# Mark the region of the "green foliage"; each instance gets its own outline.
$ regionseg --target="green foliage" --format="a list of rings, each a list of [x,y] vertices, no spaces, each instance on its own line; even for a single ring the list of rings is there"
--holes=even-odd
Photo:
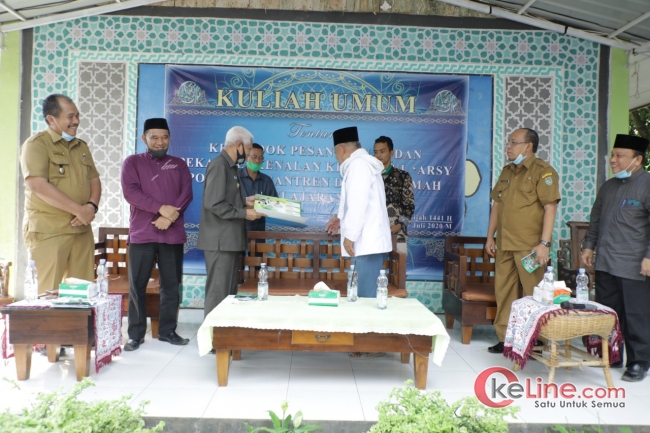
[[[430,392],[420,391],[413,387],[413,380],[405,382],[405,387],[395,388],[391,391],[389,400],[378,404],[379,420],[367,433],[508,433],[508,423],[503,419],[507,416],[513,416],[519,411],[519,407],[493,408],[488,408],[481,404],[476,397],[467,397],[449,405],[438,391]]]
[[[282,412],[282,418],[278,417],[273,411],[268,411],[272,421],[274,428],[260,427],[256,429],[248,424],[244,424],[250,433],[266,432],[271,433],[308,433],[317,430],[323,430],[319,425],[302,425],[303,417],[302,412],[298,411],[293,417],[289,414],[285,416],[288,408],[288,402],[284,401],[281,406]],[[290,427],[292,423],[294,427]]]
[[[142,418],[144,407],[148,402],[142,402],[137,409],[131,408],[127,402],[132,396],[125,396],[117,400],[87,402],[76,399],[84,389],[95,385],[90,379],[85,378],[77,384],[68,392],[56,391],[49,393],[39,393],[31,409],[24,408],[20,414],[12,414],[7,410],[0,414],[0,430],[4,433],[28,433],[55,432],[78,433],[114,433],[133,432],[141,433],[162,431],[164,427],[164,422],[160,422],[157,426],[151,429],[144,429],[145,422]]]
[[[573,428],[566,428],[560,425],[555,425],[557,426],[547,428],[547,432],[550,431],[561,433],[605,433],[600,427],[592,426],[585,426],[578,430]],[[617,432],[622,433],[634,433],[631,429],[627,427],[623,427]]]
[[[630,111],[629,122],[629,134],[643,137],[650,140],[650,107],[645,107]],[[650,172],[650,149],[646,154],[646,162],[645,169]]]

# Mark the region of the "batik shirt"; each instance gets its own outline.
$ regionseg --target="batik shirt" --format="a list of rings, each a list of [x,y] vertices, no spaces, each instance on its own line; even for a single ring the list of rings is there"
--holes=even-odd
[[[384,181],[387,208],[389,220],[391,226],[399,223],[398,218],[403,216],[410,220],[414,213],[415,207],[412,178],[408,172],[391,166],[387,174],[382,174]],[[407,239],[407,226],[402,223],[402,227],[397,234],[397,242],[404,243]]]

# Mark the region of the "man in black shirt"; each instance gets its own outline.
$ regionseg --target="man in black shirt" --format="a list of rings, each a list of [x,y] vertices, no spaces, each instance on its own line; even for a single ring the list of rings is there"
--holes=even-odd
[[[241,167],[239,173],[243,188],[244,199],[258,194],[263,195],[277,197],[278,195],[271,176],[261,173],[260,169],[262,168],[264,160],[264,149],[260,144],[254,143],[248,153],[248,157],[245,166]],[[253,221],[246,220],[246,227],[247,231],[265,231],[265,218],[263,217]]]
[[[584,247],[581,259],[588,267],[593,265],[596,272],[596,301],[616,310],[625,341],[626,357],[626,370],[621,380],[636,382],[644,379],[650,366],[650,272],[650,175],[644,168],[649,141],[641,137],[618,134],[611,152],[610,164],[614,177],[603,184],[598,193],[591,212],[590,223],[584,242]],[[597,247],[596,255],[594,261],[594,251]]]

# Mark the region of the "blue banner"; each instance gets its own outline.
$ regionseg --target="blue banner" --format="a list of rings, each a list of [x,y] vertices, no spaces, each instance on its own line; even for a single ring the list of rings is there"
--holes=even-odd
[[[357,125],[362,146],[372,154],[374,140],[382,134],[391,137],[395,145],[393,165],[409,172],[413,179],[416,209],[409,228],[408,274],[419,279],[439,279],[442,263],[430,250],[446,234],[462,234],[465,208],[465,175],[469,89],[469,77],[397,73],[361,72],[167,65],[165,73],[165,111],[172,133],[171,153],[186,160],[194,180],[194,201],[187,210],[185,218],[189,238],[185,260],[186,273],[204,273],[203,253],[195,249],[205,169],[210,160],[220,153],[227,130],[236,125],[247,127],[266,151],[262,171],[272,178],[280,196],[301,201],[308,225],[290,227],[277,220],[267,219],[267,230],[322,230],[329,218],[338,211],[341,178],[331,139],[333,130]]]

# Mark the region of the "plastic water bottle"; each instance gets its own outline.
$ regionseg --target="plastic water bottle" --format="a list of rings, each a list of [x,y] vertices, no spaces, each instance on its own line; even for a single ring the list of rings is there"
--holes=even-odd
[[[585,272],[585,268],[580,268],[577,276],[576,277],[576,300],[580,302],[589,301],[589,296],[588,277]]]
[[[107,297],[108,293],[108,271],[106,267],[106,260],[101,258],[99,264],[97,267],[97,281],[98,297],[103,298]]]
[[[348,273],[347,296],[347,300],[350,302],[355,302],[358,298],[358,286],[357,273],[355,270],[355,266],[356,265],[352,264]]]
[[[548,266],[543,279],[543,303],[549,305],[553,304],[554,292],[554,275],[552,266]]]
[[[377,309],[387,309],[388,290],[387,288],[388,284],[388,280],[385,274],[385,270],[382,269],[379,276],[377,280]]]
[[[35,264],[35,260],[29,260],[26,270],[25,282],[24,287],[24,292],[25,300],[29,302],[35,301],[38,296],[38,273]]]
[[[268,300],[268,272],[265,263],[262,263],[260,270],[258,273],[258,300],[263,301]]]

